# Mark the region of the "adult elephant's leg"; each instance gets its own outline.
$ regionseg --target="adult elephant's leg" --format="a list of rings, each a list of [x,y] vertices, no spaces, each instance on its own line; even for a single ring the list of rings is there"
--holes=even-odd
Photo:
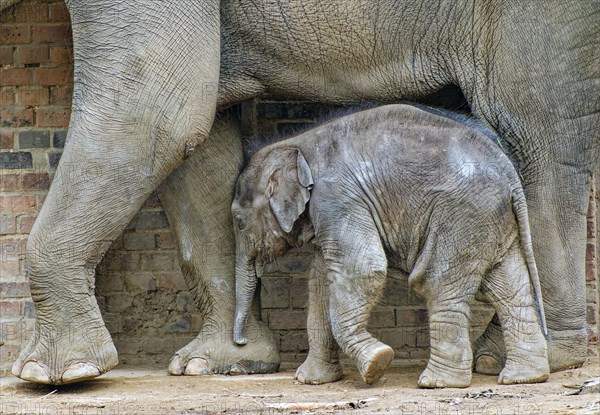
[[[587,201],[590,183],[590,173],[581,168],[565,165],[555,161],[546,164],[546,172],[522,173],[528,206],[534,250],[539,271],[542,294],[549,333],[548,356],[551,371],[580,366],[585,361],[587,352],[585,267],[586,215]],[[475,370],[480,373],[497,374],[503,365],[502,331],[495,318],[475,345]]]
[[[594,47],[598,42],[598,33],[590,29],[600,9],[596,2],[556,1],[541,9],[536,2],[520,3],[513,11],[508,3],[497,3],[507,9],[495,14],[500,17],[494,35],[498,40],[493,49],[493,60],[481,76],[480,83],[466,82],[463,86],[468,95],[475,94],[473,109],[499,131],[503,147],[517,159],[527,199],[534,251],[538,267],[550,340],[548,351],[551,371],[577,366],[584,362],[586,354],[586,305],[585,270],[586,216],[591,173],[598,156],[600,117],[598,65],[594,60]],[[479,367],[479,355],[485,356],[489,368],[490,353],[481,354],[488,344],[490,351],[499,331],[492,329],[486,332],[482,347],[476,353]],[[532,13],[539,17],[535,20],[521,18]],[[524,34],[531,37],[533,41],[523,42]]]
[[[75,76],[71,122],[64,152],[48,195],[27,242],[28,273],[36,314],[35,331],[12,368],[15,375],[34,382],[58,384],[79,381],[100,375],[117,364],[117,354],[101,317],[94,295],[94,269],[111,243],[122,231],[148,195],[182,162],[187,149],[206,138],[211,127],[217,98],[203,94],[203,85],[217,85],[219,68],[219,12],[217,0],[186,7],[185,14],[175,5],[141,8],[129,3],[117,2],[88,5],[84,2],[67,2],[72,20],[75,60]],[[187,65],[178,58],[182,49],[186,51]],[[142,27],[142,21],[148,21],[150,27]],[[164,31],[169,26],[174,28],[173,32]],[[179,32],[185,26],[185,37]]]
[[[96,266],[111,243],[122,231],[147,197],[160,182],[182,160],[182,155],[171,151],[156,154],[151,143],[144,145],[122,138],[107,137],[99,131],[84,130],[79,115],[75,113],[64,153],[49,193],[27,242],[28,275],[36,311],[35,331],[33,337],[14,364],[13,373],[21,378],[35,382],[59,384],[82,380],[100,375],[117,364],[117,355],[108,332],[103,323],[94,294],[94,274]],[[91,135],[99,140],[85,140]],[[148,161],[154,161],[155,166],[149,166]]]
[[[186,283],[204,316],[203,328],[195,340],[177,352],[169,366],[169,372],[174,375],[196,375],[214,373],[238,374],[243,373],[265,373],[277,371],[280,363],[278,349],[270,330],[251,315],[247,328],[249,343],[244,346],[235,345],[232,335],[235,307],[235,241],[230,210],[235,182],[241,168],[242,156],[240,132],[237,122],[227,117],[216,122],[208,140],[204,142],[180,168],[169,177],[161,187],[160,198],[178,240],[181,265]]]

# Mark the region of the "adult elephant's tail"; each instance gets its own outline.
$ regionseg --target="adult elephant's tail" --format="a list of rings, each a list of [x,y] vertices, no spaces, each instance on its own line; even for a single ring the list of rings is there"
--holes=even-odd
[[[526,200],[522,186],[516,172],[513,174],[513,198],[512,196],[513,211],[517,219],[519,231],[520,240],[528,269],[533,291],[534,300],[539,314],[540,323],[544,336],[548,339],[548,332],[547,330],[540,283],[539,276],[533,250]]]

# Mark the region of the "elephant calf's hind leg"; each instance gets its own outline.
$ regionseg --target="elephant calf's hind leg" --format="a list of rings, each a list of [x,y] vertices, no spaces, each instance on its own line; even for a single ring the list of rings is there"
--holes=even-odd
[[[549,376],[547,346],[546,339],[541,330],[540,317],[535,304],[527,266],[519,245],[516,241],[509,250],[505,259],[497,268],[490,272],[482,282],[481,291],[489,300],[495,309],[501,323],[506,353],[506,361],[504,367],[499,376],[498,382],[504,384],[544,382]]]

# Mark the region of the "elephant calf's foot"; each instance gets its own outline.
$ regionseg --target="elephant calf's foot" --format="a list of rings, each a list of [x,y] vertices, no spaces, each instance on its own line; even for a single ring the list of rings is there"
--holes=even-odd
[[[177,352],[171,360],[168,370],[171,375],[193,375],[226,374],[232,375],[245,374],[274,373],[279,369],[280,359],[277,345],[271,332],[262,324],[255,323],[247,328],[248,344],[241,346],[236,345],[232,338],[231,329],[224,333],[214,332],[207,334],[207,330],[203,330],[198,337]]]
[[[12,369],[13,374],[21,379],[36,383],[57,385],[84,381],[99,376],[117,365],[118,361],[117,352],[113,344],[112,340],[101,319],[98,314],[98,320],[90,324],[76,327],[66,325],[60,326],[51,323],[36,321],[35,332],[32,338],[24,348]]]
[[[384,372],[390,364],[394,356],[394,352],[392,348],[378,341],[377,342],[363,350],[358,357],[357,364],[361,376],[365,383],[372,384],[381,378]]]
[[[334,382],[342,378],[343,374],[343,370],[339,362],[335,363],[330,363],[311,357],[310,354],[305,361],[297,370],[295,374],[295,379],[302,383],[315,385]]]

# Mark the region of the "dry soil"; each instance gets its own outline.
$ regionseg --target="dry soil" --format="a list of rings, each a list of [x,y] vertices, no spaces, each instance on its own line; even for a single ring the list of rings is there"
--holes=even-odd
[[[0,414],[84,414],[88,415],[120,414],[368,414],[495,414],[523,415],[528,414],[600,414],[600,393],[577,394],[579,385],[591,378],[600,376],[599,359],[592,359],[581,368],[553,373],[548,382],[542,384],[507,386],[497,385],[495,377],[474,374],[472,385],[464,389],[422,390],[415,386],[423,366],[395,367],[388,370],[383,378],[373,386],[363,384],[355,370],[346,370],[346,376],[340,381],[322,386],[310,386],[297,383],[293,378],[293,370],[270,375],[185,377],[168,376],[164,369],[142,369],[135,367],[121,366],[96,380],[60,387],[31,384],[12,377],[1,378],[0,388]]]

